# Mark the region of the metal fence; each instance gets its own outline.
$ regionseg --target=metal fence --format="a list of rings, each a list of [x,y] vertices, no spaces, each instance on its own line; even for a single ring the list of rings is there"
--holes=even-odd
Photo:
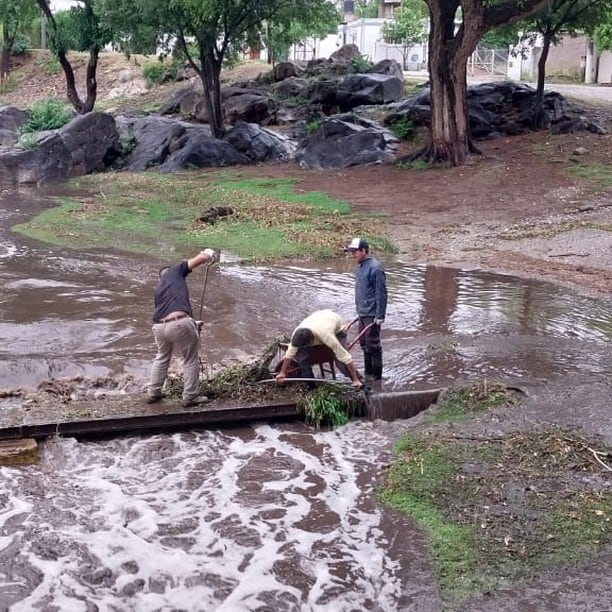
[[[474,76],[481,74],[486,74],[502,76],[506,76],[508,68],[508,60],[509,50],[495,49],[497,50],[477,48],[468,61],[468,74]]]

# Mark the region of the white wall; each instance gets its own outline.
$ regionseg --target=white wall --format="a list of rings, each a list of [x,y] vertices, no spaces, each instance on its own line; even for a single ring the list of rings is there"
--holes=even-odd
[[[345,44],[356,44],[361,54],[374,63],[384,59],[395,59],[401,66],[403,61],[401,46],[388,44],[383,41],[381,32],[383,24],[389,20],[377,18],[360,19],[338,26],[338,46]],[[420,70],[426,63],[426,44],[420,44],[411,48],[408,53],[408,70]]]
[[[597,75],[597,83],[604,83],[608,84],[612,83],[612,52],[608,51],[605,51],[601,53],[599,60]]]

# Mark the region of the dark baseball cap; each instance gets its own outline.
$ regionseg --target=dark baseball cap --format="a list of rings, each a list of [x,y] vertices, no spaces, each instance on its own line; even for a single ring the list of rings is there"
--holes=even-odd
[[[359,237],[354,237],[351,242],[345,249],[347,251],[354,251],[363,249],[365,250],[369,250],[369,246],[368,242],[364,239]]]

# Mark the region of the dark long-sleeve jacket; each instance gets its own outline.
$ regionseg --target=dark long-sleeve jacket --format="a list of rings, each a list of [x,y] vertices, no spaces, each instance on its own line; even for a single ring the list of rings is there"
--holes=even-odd
[[[387,300],[387,296],[386,277],[384,269],[380,263],[373,257],[367,257],[358,264],[355,273],[355,300],[357,315],[361,317],[369,316],[377,318],[384,319],[386,314]]]

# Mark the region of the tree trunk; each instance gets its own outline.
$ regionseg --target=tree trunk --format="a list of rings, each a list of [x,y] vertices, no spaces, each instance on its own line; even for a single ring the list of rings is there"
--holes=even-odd
[[[212,135],[216,138],[220,139],[225,136],[225,129],[223,109],[221,100],[220,85],[221,62],[217,60],[213,48],[205,48],[203,51],[203,69],[201,77],[203,84],[205,101],[209,118],[209,123]]]
[[[470,137],[467,103],[467,62],[484,33],[503,24],[515,22],[534,13],[545,6],[551,0],[499,0],[495,3],[484,0],[425,0],[429,10],[430,22],[429,49],[429,64],[431,111],[430,139],[424,149],[407,158],[408,160],[423,159],[434,162],[442,161],[451,165],[458,165],[464,162],[469,153],[478,152]],[[455,20],[461,7],[461,21],[456,26]]]
[[[12,36],[9,32],[9,26],[5,24],[3,31],[3,38],[2,51],[0,55],[0,85],[4,85],[8,79],[10,72],[10,58],[16,36],[16,31]]]
[[[546,70],[546,64],[552,42],[553,32],[545,32],[543,35],[543,42],[542,51],[538,61],[537,86],[533,109],[532,124],[535,129],[544,129],[549,127],[547,118],[543,108],[543,101]]]
[[[86,72],[86,99],[83,105],[83,113],[91,112],[93,110],[97,96],[97,80],[96,75],[100,49],[97,45],[89,51],[89,59]]]
[[[470,54],[465,37],[456,37],[455,32],[455,15],[458,5],[457,1],[438,0],[430,3],[429,71],[430,77],[431,120],[430,139],[422,155],[430,162],[445,162],[453,166],[463,163],[471,151],[475,150],[470,140],[467,106],[467,59]]]
[[[57,58],[64,72],[66,83],[67,97],[75,110],[78,114],[84,114],[93,110],[97,94],[97,90],[96,71],[99,53],[99,48],[95,47],[90,50],[90,56],[87,69],[86,84],[87,97],[85,103],[81,100],[76,87],[75,77],[74,72],[64,49],[60,47],[54,51]],[[43,13],[47,23],[51,26],[56,42],[60,39],[57,24],[46,0],[35,0]]]

